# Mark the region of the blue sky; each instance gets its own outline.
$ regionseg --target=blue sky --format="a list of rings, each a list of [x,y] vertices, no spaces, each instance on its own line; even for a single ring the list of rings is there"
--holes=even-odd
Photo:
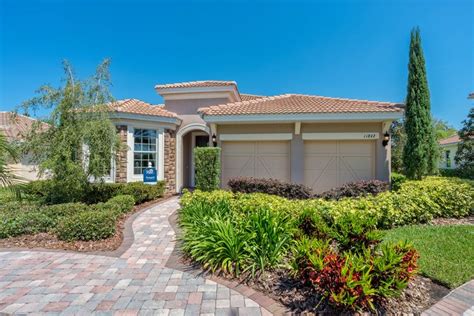
[[[74,66],[77,74],[82,77],[92,74],[97,64],[105,57],[111,57],[112,91],[115,98],[137,98],[152,103],[162,103],[153,88],[155,84],[208,79],[237,81],[240,92],[270,95],[285,93],[299,93],[387,101],[404,101],[406,91],[409,33],[413,26],[420,26],[425,54],[434,115],[458,127],[473,103],[466,99],[468,93],[474,91],[474,0],[421,1],[267,1],[263,2],[253,1],[113,1],[109,0],[57,1],[0,0],[0,110],[11,110],[22,101],[31,97],[40,85],[47,83],[58,86],[62,75],[61,60],[68,59]]]

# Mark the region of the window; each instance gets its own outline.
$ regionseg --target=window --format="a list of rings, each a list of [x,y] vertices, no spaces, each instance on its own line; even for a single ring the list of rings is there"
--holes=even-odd
[[[445,150],[445,154],[446,166],[448,168],[452,167],[451,166],[450,152],[448,149],[446,152]]]
[[[156,155],[157,149],[157,135],[156,130],[142,129],[134,129],[134,175],[139,175],[143,174],[143,170],[148,167],[149,162],[151,162],[152,166],[156,168],[156,163],[157,159]]]

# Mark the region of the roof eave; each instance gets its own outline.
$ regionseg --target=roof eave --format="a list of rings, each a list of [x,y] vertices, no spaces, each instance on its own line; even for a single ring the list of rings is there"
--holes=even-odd
[[[180,125],[182,121],[180,118],[176,117],[168,117],[156,115],[139,114],[133,113],[120,112],[114,111],[115,112],[110,112],[110,118],[113,119],[129,119],[145,121],[150,121],[160,123],[167,123],[171,124]]]
[[[208,115],[204,113],[200,114],[203,120],[209,123],[281,123],[304,122],[308,123],[313,122],[346,122],[350,121],[357,122],[364,122],[391,121],[399,119],[403,117],[403,112],[365,112],[361,113],[306,113],[284,114],[259,114],[237,115]]]

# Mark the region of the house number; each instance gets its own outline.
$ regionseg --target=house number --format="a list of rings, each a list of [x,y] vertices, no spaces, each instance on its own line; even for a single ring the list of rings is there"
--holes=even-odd
[[[365,139],[374,139],[376,138],[376,134],[374,133],[366,133],[368,134],[364,134],[363,137]]]

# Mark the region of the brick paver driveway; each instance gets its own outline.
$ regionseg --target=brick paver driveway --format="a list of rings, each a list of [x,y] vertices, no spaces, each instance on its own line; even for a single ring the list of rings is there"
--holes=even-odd
[[[214,315],[255,315],[269,313],[252,300],[220,284],[176,270],[164,267],[175,245],[175,234],[167,219],[178,208],[178,198],[172,198],[140,214],[133,223],[134,241],[130,248],[119,257],[112,257],[65,252],[19,251],[0,252],[0,312],[19,314],[31,313],[48,314],[111,314],[190,315],[205,314]]]

